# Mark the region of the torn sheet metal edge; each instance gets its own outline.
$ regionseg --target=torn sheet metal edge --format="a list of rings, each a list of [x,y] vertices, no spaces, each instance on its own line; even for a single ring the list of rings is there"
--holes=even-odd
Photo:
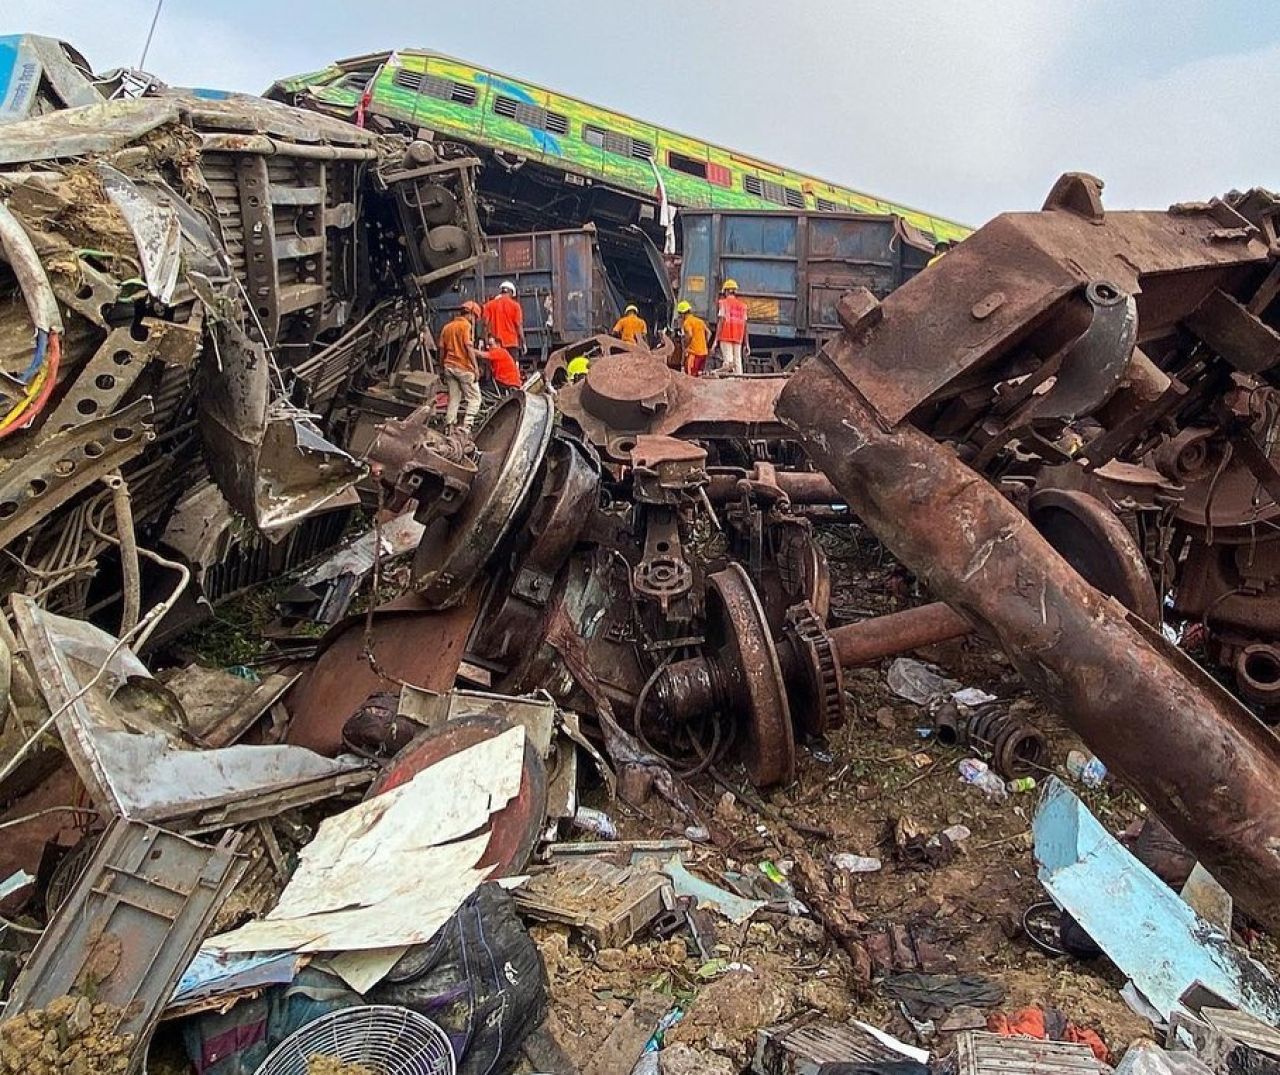
[[[65,750],[95,804],[109,813],[120,815],[123,811],[93,751],[90,735],[93,719],[85,703],[85,695],[68,666],[60,648],[55,645],[43,612],[34,601],[24,595],[14,594],[11,599],[16,628],[51,712],[62,710],[54,722]]]
[[[267,986],[291,983],[305,962],[305,958],[295,953],[255,953],[242,955],[216,952],[206,949],[198,950],[176,986],[163,1015],[167,1019],[175,1018],[230,1001],[234,998],[259,991]]]
[[[525,751],[525,730],[518,725],[496,737],[454,754],[421,771],[409,782],[323,820],[313,841],[302,850],[298,867],[273,910],[265,918],[208,940],[206,947],[224,951],[347,951],[386,948],[429,941],[478,885],[488,877],[493,867],[476,867],[487,847],[489,818],[519,794]]]
[[[1280,987],[1264,968],[1250,959],[1119,844],[1066,785],[1053,776],[1047,782],[1033,823],[1034,845],[1040,881],[1055,902],[1073,916],[1123,973],[1127,975],[1165,1020],[1181,1008],[1180,997],[1196,981],[1267,1023],[1280,1022]]]
[[[740,925],[748,920],[758,911],[767,905],[765,901],[746,899],[702,879],[689,872],[678,856],[670,858],[661,869],[671,880],[675,893],[680,896],[689,896],[696,899],[700,908],[712,909],[735,924]]]
[[[301,576],[298,581],[304,586],[316,586],[349,574],[362,578],[373,568],[376,532],[372,528],[342,547],[318,565]],[[379,529],[381,533],[381,558],[385,561],[414,551],[426,528],[416,520],[412,513],[407,512],[384,523]]]
[[[152,826],[118,819],[106,830],[83,874],[38,941],[24,969],[15,982],[5,1010],[5,1018],[44,1007],[59,997],[80,993],[121,1010],[116,1033],[134,1035],[130,1071],[138,1070],[153,1028],[223,901],[244,874],[246,859],[236,853],[241,836],[230,835],[214,848]]]
[[[363,766],[326,776],[322,776],[289,785],[264,788],[255,793],[241,794],[233,800],[213,807],[204,806],[194,815],[174,819],[172,826],[187,835],[197,835],[246,824],[276,816],[288,810],[308,805],[364,788],[372,781],[377,769],[371,766]]]
[[[552,699],[528,696],[513,696],[481,691],[459,689],[437,692],[422,689],[406,683],[402,684],[397,713],[429,729],[437,728],[449,721],[470,716],[493,715],[523,726],[531,743],[541,759],[546,760],[550,752],[555,727],[557,708]]]

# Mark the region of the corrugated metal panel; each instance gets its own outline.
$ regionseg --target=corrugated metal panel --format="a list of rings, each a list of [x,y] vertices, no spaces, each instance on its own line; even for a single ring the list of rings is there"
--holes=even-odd
[[[1280,1057],[1280,1031],[1252,1016],[1236,1010],[1205,1007],[1200,1012],[1201,1018],[1221,1036],[1273,1057]]]
[[[832,1023],[812,1012],[787,1022],[758,1030],[756,1051],[751,1070],[757,1075],[815,1075],[826,1063],[875,1064],[885,1062],[902,1062],[904,1057],[857,1027]]]
[[[957,1075],[1100,1075],[1103,1069],[1088,1046],[1072,1043],[1046,1041],[1017,1037],[1008,1037],[978,1032],[965,1032],[957,1037]]]

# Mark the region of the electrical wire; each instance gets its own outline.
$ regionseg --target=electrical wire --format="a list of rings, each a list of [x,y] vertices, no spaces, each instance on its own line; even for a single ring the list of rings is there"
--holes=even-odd
[[[139,63],[139,70],[145,70],[145,66],[156,28],[163,6],[165,0],[157,0],[156,8],[153,15]]]
[[[175,604],[188,585],[192,573],[184,565],[169,561],[147,550],[139,549],[140,553],[181,573],[179,584],[167,599],[149,610],[132,631],[117,639],[94,675],[60,706],[51,713],[12,756],[0,772],[0,784],[14,771],[36,743],[53,727],[59,717],[82,699],[100,681],[119,652],[136,639],[136,647],[141,648],[154,629]]]
[[[56,384],[61,358],[61,336],[57,331],[47,332],[39,330],[37,334],[37,351],[39,355],[41,335],[48,339],[39,366],[39,371],[31,380],[26,393],[0,420],[0,438],[6,437],[20,429],[28,427],[43,411]]]

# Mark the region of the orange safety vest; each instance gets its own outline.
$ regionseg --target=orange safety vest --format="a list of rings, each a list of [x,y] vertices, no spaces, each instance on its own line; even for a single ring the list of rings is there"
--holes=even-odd
[[[718,320],[717,337],[721,342],[734,343],[745,343],[747,331],[747,304],[733,295],[726,295],[719,299],[717,315]]]

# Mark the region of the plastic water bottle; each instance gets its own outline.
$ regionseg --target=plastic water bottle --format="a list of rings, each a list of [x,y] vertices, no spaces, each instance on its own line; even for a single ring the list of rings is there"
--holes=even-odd
[[[1071,750],[1068,755],[1066,761],[1066,768],[1070,776],[1088,788],[1096,788],[1101,786],[1107,775],[1107,770],[1104,764],[1095,756],[1076,750]]]
[[[977,788],[991,801],[1002,801],[1007,799],[1009,793],[1003,780],[990,770],[986,763],[978,759],[964,759],[957,765],[963,780]]]

